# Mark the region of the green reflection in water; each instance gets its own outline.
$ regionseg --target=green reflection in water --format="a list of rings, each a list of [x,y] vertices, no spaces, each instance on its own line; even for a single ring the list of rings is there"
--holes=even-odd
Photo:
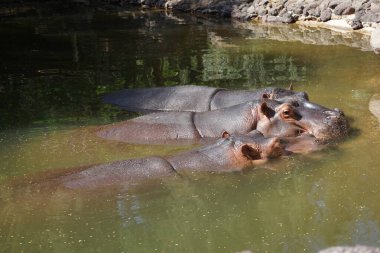
[[[258,252],[315,252],[321,248],[340,244],[359,244],[380,245],[380,201],[379,197],[380,167],[380,128],[377,121],[368,111],[368,102],[373,93],[379,92],[380,78],[378,73],[380,59],[373,54],[342,46],[321,46],[262,39],[247,39],[252,32],[236,28],[224,21],[212,21],[185,15],[169,16],[162,12],[125,11],[117,13],[90,12],[79,16],[60,16],[42,20],[36,18],[4,20],[0,24],[1,42],[0,57],[0,110],[2,131],[0,135],[0,252],[232,252],[248,249]],[[136,116],[102,104],[99,97],[106,92],[129,87],[144,87],[180,84],[196,84],[245,89],[271,85],[286,87],[290,82],[298,89],[307,91],[313,101],[332,107],[340,107],[352,120],[351,125],[355,130],[350,138],[336,147],[305,157],[293,157],[276,161],[257,171],[240,174],[208,175],[196,174],[183,178],[169,178],[147,183],[136,189],[105,189],[87,192],[65,190],[48,183],[35,186],[22,178],[31,174],[110,161],[154,155],[168,155],[191,147],[187,146],[157,146],[131,145],[101,140],[93,134],[98,125]]]

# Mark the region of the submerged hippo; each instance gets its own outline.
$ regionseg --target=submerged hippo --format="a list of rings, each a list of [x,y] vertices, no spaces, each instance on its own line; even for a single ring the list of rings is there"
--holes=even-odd
[[[129,89],[118,91],[106,95],[103,99],[104,103],[114,104],[130,111],[142,112],[163,111],[180,111],[201,112],[224,108],[250,101],[257,100],[263,98],[270,98],[284,102],[297,103],[310,108],[327,110],[327,108],[317,104],[310,102],[307,93],[303,92],[297,92],[293,91],[291,86],[287,89],[270,87],[254,90],[230,90],[203,86],[189,85],[183,85],[183,86]]]
[[[221,132],[227,131],[233,134],[247,134],[253,130],[257,130],[261,132],[266,136],[271,136],[294,137],[306,134],[312,135],[317,139],[323,141],[333,140],[345,136],[348,132],[348,124],[346,119],[341,112],[332,110],[317,110],[302,106],[296,107],[288,103],[282,103],[278,101],[269,99],[263,99],[244,103],[226,108],[204,112],[162,112],[150,114],[116,124],[106,126],[97,131],[98,136],[106,139],[134,143],[161,143],[170,140],[198,140],[202,138],[215,138],[219,136]]]
[[[226,132],[224,132],[221,139],[213,144],[166,158],[158,157],[151,157],[127,160],[104,164],[91,166],[80,169],[80,171],[74,169],[66,171],[60,175],[48,180],[55,185],[60,185],[65,188],[79,189],[80,188],[95,188],[113,185],[131,186],[145,180],[164,177],[179,174],[196,171],[227,172],[239,171],[262,164],[271,158],[275,158],[289,153],[292,148],[290,146],[288,152],[285,148],[287,142],[277,137],[266,138],[260,132],[255,132],[248,136],[232,136]]]

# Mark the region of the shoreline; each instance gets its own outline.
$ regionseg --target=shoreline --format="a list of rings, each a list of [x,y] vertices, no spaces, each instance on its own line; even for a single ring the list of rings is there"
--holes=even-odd
[[[146,9],[160,8],[175,12],[176,11],[208,15],[213,15],[238,20],[243,23],[252,24],[257,22],[267,24],[296,24],[300,26],[311,27],[316,29],[323,28],[346,35],[351,34],[352,38],[358,37],[355,34],[362,34],[369,44],[371,48],[376,54],[380,54],[380,0],[319,0],[315,1],[309,0],[194,0],[116,0],[112,1],[102,0],[93,1],[87,0],[68,0],[64,1],[50,0],[30,2],[6,0],[0,6],[0,18],[38,14],[47,10],[51,9],[59,13],[64,12],[71,12],[88,8],[92,8],[98,10],[115,10],[125,8],[128,6],[135,6]]]

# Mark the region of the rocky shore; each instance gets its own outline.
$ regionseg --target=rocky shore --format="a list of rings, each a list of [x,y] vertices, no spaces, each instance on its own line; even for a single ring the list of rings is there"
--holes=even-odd
[[[345,33],[349,32],[358,31],[369,36],[369,42],[375,53],[380,53],[380,0],[275,0],[172,0],[130,0],[129,3],[135,4],[139,4],[145,7],[156,7],[191,12],[199,12],[205,14],[216,14],[225,17],[230,17],[244,21],[255,20],[271,23],[284,23],[288,24],[297,22],[306,25],[325,27]]]
[[[298,23],[304,26],[323,27],[343,33],[361,34],[365,34],[368,39],[364,42],[357,43],[368,44],[375,53],[380,53],[380,0],[271,0],[61,0],[63,1],[49,0],[21,1],[4,0],[0,5],[0,17],[11,16],[18,13],[39,12],[35,10],[35,6],[45,6],[56,7],[60,11],[80,7],[92,7],[99,8],[121,7],[129,5],[137,5],[143,8],[164,8],[169,10],[218,15],[224,17],[231,17],[237,20],[244,21],[258,21],[268,23]]]

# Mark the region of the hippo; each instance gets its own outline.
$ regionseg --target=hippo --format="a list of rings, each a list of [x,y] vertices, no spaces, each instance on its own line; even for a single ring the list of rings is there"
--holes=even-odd
[[[294,104],[301,104],[312,109],[323,110],[329,110],[327,108],[309,101],[308,93],[302,92],[294,92],[292,85],[287,89],[272,87],[263,88],[255,90],[227,90],[227,89],[193,85],[180,85],[182,86],[146,88],[127,89],[110,93],[103,97],[103,102],[119,106],[127,110],[137,112],[173,111],[180,111],[201,112],[219,109],[228,107],[242,103],[265,98],[269,98],[284,102],[288,102]]]
[[[261,165],[270,159],[291,154],[291,146],[287,151],[286,140],[276,137],[265,138],[260,132],[256,131],[248,135],[231,135],[224,131],[221,138],[215,142],[211,144],[169,157],[150,157],[126,160],[103,164],[84,167],[79,169],[70,169],[59,173],[61,174],[42,181],[61,187],[71,189],[93,189],[108,186],[121,186],[125,187],[134,186],[145,180],[161,178],[176,175],[185,175],[190,172],[201,171],[218,173],[240,171]]]
[[[258,130],[268,137],[273,136],[290,137],[294,137],[306,134],[312,135],[319,141],[324,142],[338,139],[344,136],[348,133],[349,126],[345,117],[341,112],[333,110],[317,110],[302,106],[296,107],[288,103],[282,103],[278,101],[270,99],[262,99],[260,100],[252,101],[229,107],[205,112],[159,112],[141,116],[136,118],[119,123],[102,127],[95,133],[100,137],[111,140],[133,143],[169,143],[169,141],[192,140],[199,140],[203,138],[217,138],[222,131],[227,131],[233,134],[247,134],[254,130]]]

